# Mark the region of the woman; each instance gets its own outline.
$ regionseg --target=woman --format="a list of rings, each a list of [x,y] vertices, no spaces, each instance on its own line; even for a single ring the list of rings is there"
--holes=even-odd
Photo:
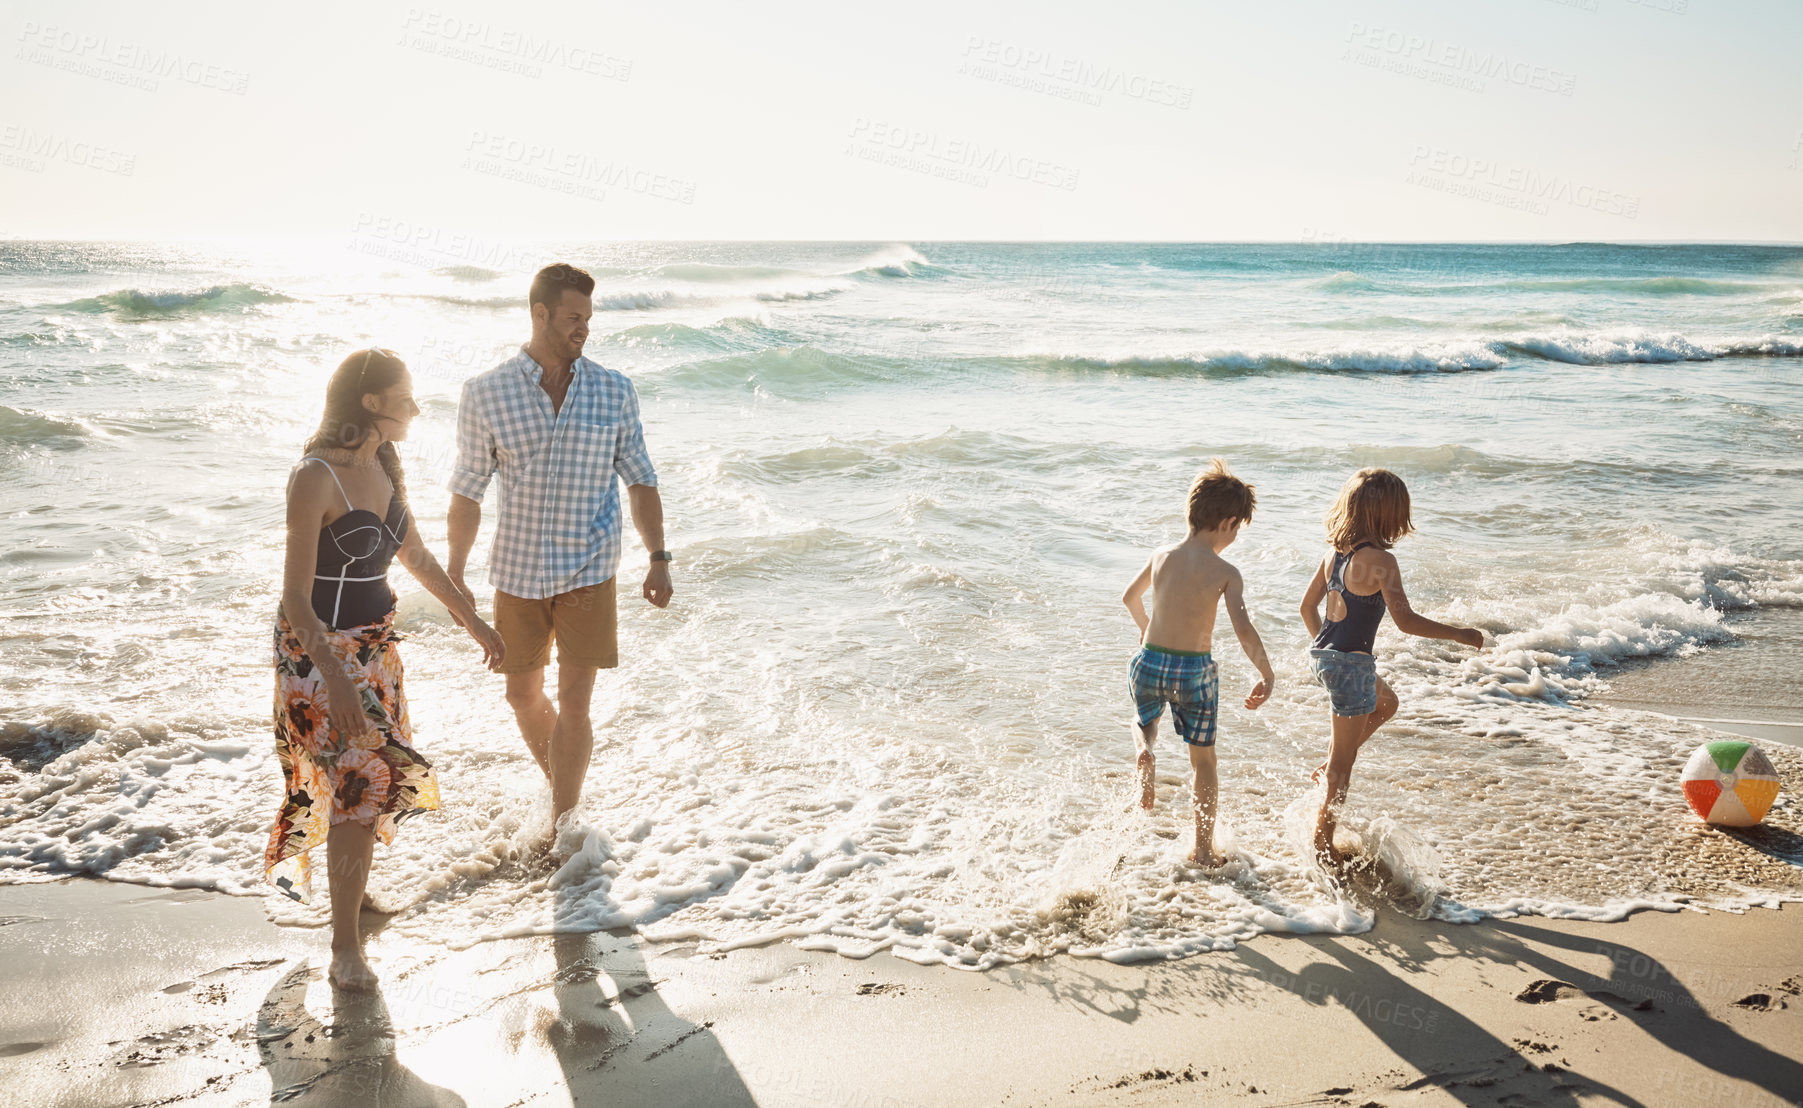
[[[326,842],[333,920],[331,982],[343,988],[372,988],[376,978],[364,958],[358,925],[375,839],[391,843],[397,820],[440,804],[431,765],[413,749],[393,622],[395,597],[385,575],[394,555],[479,643],[491,670],[503,659],[502,640],[447,577],[412,525],[397,446],[418,414],[406,365],[391,350],[371,349],[352,354],[328,382],[324,418],[289,478],[284,583],[275,632],[277,750],[287,791],[265,854],[267,879],[303,903],[310,893],[310,848]]]

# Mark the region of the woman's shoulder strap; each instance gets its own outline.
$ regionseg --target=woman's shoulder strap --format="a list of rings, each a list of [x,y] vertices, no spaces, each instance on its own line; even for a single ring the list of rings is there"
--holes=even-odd
[[[310,455],[302,458],[302,464],[309,462],[317,462],[326,468],[339,490],[348,510],[354,510],[341,482],[332,466],[323,459]]]

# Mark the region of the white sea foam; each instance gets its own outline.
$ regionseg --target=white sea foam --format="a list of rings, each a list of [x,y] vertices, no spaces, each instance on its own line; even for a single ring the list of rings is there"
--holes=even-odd
[[[1702,338],[1634,331],[1562,331],[1541,335],[1526,334],[1499,338],[1466,338],[1424,343],[1311,345],[1303,335],[1294,347],[1242,348],[1212,348],[1190,351],[1071,353],[1015,355],[1012,360],[1055,367],[1090,368],[1149,374],[1270,371],[1288,369],[1399,374],[1494,370],[1525,359],[1542,359],[1579,366],[1668,363],[1754,357],[1789,358],[1803,356],[1803,342],[1778,336]]]
[[[928,259],[912,247],[901,243],[892,243],[880,248],[861,259],[843,272],[850,274],[864,274],[886,277],[910,277],[933,264]]]

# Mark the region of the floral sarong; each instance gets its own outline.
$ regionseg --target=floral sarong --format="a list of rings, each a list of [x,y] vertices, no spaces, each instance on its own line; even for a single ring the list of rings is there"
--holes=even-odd
[[[331,825],[351,820],[371,824],[384,845],[392,842],[398,820],[440,806],[436,777],[429,763],[412,748],[412,739],[392,611],[378,622],[328,633],[335,654],[355,662],[354,682],[373,733],[349,743],[330,724],[324,682],[280,609],[274,633],[275,694],[274,719],[277,753],[284,777],[285,796],[265,851],[266,878],[288,895],[306,904],[311,893],[310,849],[325,842]]]

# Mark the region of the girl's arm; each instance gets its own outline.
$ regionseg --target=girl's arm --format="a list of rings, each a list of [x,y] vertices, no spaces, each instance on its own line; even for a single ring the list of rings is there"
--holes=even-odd
[[[1386,551],[1376,551],[1371,567],[1377,573],[1387,608],[1398,629],[1406,634],[1428,638],[1452,640],[1468,646],[1479,647],[1483,645],[1483,633],[1476,629],[1444,624],[1416,613],[1410,605],[1402,584],[1399,565],[1393,555]]]
[[[1319,608],[1327,592],[1327,583],[1325,561],[1317,564],[1317,570],[1306,591],[1300,607],[1300,611],[1311,640],[1315,639],[1320,633],[1322,621],[1319,612]]]
[[[500,637],[477,613],[471,601],[442,568],[420,537],[419,527],[411,526],[403,543],[398,559],[412,576],[446,607],[455,622],[466,629],[484,650],[485,662],[491,670],[502,663],[504,646]]]
[[[1149,618],[1143,603],[1143,597],[1151,582],[1152,564],[1150,559],[1129,585],[1122,596],[1122,602],[1128,609],[1138,627],[1142,641],[1149,624]]]
[[[301,464],[291,476],[287,494],[286,543],[281,608],[297,638],[319,674],[327,696],[327,712],[332,728],[348,739],[365,735],[371,725],[363,712],[351,673],[356,669],[332,647],[325,624],[313,610],[311,595],[317,564],[317,547],[327,508],[324,474],[309,478],[310,465]]]

